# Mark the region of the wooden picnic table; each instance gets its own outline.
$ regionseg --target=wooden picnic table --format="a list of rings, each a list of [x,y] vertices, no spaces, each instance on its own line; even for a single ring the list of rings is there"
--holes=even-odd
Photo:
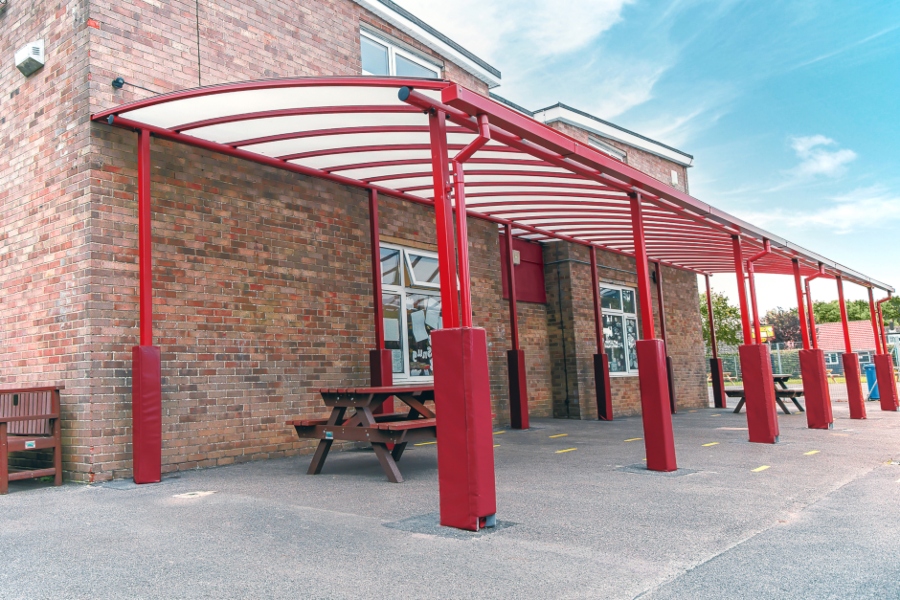
[[[785,414],[792,414],[782,400],[787,399],[793,402],[800,412],[804,412],[803,406],[798,402],[797,398],[803,395],[803,389],[792,389],[788,388],[787,383],[792,376],[791,374],[773,374],[773,383],[775,386],[775,400]],[[733,412],[739,414],[746,400],[744,388],[726,388],[726,394],[730,397],[736,397],[741,398]]]
[[[397,465],[408,443],[436,440],[436,421],[434,411],[424,404],[434,400],[434,386],[388,386],[319,390],[325,405],[331,407],[331,413],[328,418],[290,420],[288,424],[295,427],[298,437],[320,440],[309,467],[308,474],[319,474],[334,440],[365,442],[370,443],[389,481],[400,484],[403,480]],[[374,414],[391,396],[408,406],[409,411],[384,414]],[[346,415],[350,408],[354,409],[353,415]]]

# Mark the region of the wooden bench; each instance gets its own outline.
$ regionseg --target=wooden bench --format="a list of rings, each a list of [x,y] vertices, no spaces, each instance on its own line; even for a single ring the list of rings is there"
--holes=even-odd
[[[803,396],[803,390],[775,389],[775,400],[785,414],[791,414],[789,410],[782,400],[786,399],[791,400],[800,412],[804,412],[803,406],[798,402],[797,398]],[[744,388],[727,388],[726,391],[727,396],[741,398],[733,412],[739,414],[745,402]]]
[[[8,483],[12,481],[51,476],[54,476],[54,484],[58,486],[62,484],[60,417],[60,386],[0,390],[0,494],[8,494]],[[44,449],[53,449],[53,464],[52,468],[30,469],[11,468],[9,464],[9,453]]]

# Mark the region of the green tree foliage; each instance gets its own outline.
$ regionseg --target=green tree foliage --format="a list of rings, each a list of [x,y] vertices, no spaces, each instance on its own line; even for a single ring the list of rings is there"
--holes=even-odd
[[[741,321],[739,308],[729,304],[728,299],[724,294],[713,292],[711,297],[716,331],[717,344],[736,346],[742,343]],[[702,329],[707,352],[711,352],[710,335],[706,293],[700,293],[700,310],[702,317]]]
[[[893,297],[882,305],[882,309],[885,322],[886,325],[896,324],[900,324],[900,297]]]
[[[784,310],[779,307],[767,312],[763,320],[765,324],[773,327],[774,331],[774,337],[773,342],[782,344],[791,343],[798,345],[802,344],[802,339],[798,314],[797,309]]]
[[[816,323],[840,322],[841,318],[839,301],[835,300],[830,302],[814,302],[813,307],[814,315]],[[854,300],[847,303],[848,320],[853,321],[870,319],[870,313],[868,301],[862,300]]]

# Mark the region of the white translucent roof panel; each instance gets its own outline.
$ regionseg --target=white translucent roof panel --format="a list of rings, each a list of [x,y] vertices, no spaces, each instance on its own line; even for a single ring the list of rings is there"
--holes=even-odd
[[[93,119],[132,129],[144,128],[161,137],[317,177],[330,178],[410,200],[429,199],[433,194],[430,115],[435,109],[447,114],[448,162],[477,137],[480,118],[487,117],[491,139],[464,164],[467,207],[481,217],[512,226],[516,235],[549,243],[558,239],[576,240],[627,253],[633,250],[630,192],[641,193],[647,247],[651,257],[694,270],[716,272],[733,269],[731,235],[741,236],[746,257],[761,250],[764,238],[771,240],[775,253],[755,263],[757,272],[791,273],[791,258],[797,257],[804,275],[816,272],[819,262],[827,264],[830,275],[842,273],[858,281],[873,281],[718,210],[511,109],[450,82],[423,79],[376,77],[330,77],[281,79],[220,85],[176,92],[127,104],[93,115]]]

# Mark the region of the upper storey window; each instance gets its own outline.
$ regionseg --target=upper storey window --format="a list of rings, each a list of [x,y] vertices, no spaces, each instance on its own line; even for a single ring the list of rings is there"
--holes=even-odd
[[[428,78],[441,78],[441,67],[379,37],[373,35],[363,30],[360,35],[362,71],[364,75]]]

